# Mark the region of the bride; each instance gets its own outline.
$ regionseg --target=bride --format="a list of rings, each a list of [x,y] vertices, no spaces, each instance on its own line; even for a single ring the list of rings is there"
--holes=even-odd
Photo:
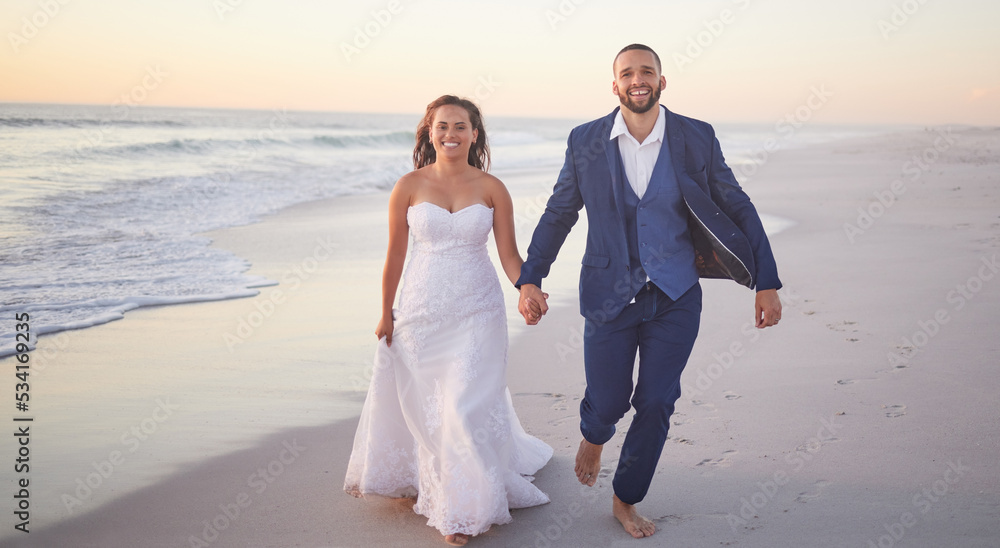
[[[431,103],[418,127],[413,157],[415,170],[398,179],[389,199],[389,244],[383,276],[383,314],[375,332],[380,340],[375,356],[373,376],[361,416],[343,489],[355,496],[370,494],[415,498],[414,511],[429,518],[427,523],[441,532],[450,545],[464,545],[468,538],[511,520],[509,510],[548,503],[548,496],[531,484],[532,475],[552,457],[552,448],[524,432],[513,408],[505,377],[508,345],[505,306],[500,284],[485,244],[492,229],[501,265],[512,285],[519,277],[522,259],[516,247],[512,199],[501,181],[489,173],[489,150],[480,110],[470,101],[446,94]],[[403,267],[410,236],[414,241],[404,276]],[[397,310],[391,309],[402,277]],[[532,302],[532,313],[539,314],[540,306]]]

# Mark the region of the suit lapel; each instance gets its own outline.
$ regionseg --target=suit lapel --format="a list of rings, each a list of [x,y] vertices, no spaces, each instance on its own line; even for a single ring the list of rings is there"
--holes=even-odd
[[[650,199],[656,198],[662,187],[665,179],[672,183],[670,171],[667,164],[676,165],[676,160],[672,153],[677,146],[671,142],[670,134],[665,125],[664,135],[661,144],[660,151],[655,162],[645,194]],[[661,116],[668,117],[666,109],[658,106],[661,110]]]
[[[673,114],[666,108],[664,112],[666,116],[666,141],[668,142],[674,171],[676,175],[679,187],[683,190],[685,179],[687,175],[685,169],[685,139],[679,122]]]
[[[615,201],[615,205],[619,215],[619,219],[624,223],[625,215],[625,208],[624,185],[627,182],[623,180],[621,156],[617,141],[609,138],[614,121],[620,107],[617,108],[608,116],[600,134],[604,141],[605,154],[607,158],[613,193]]]

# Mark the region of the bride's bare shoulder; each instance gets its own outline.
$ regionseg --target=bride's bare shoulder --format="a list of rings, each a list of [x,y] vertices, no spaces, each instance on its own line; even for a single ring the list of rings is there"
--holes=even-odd
[[[500,191],[505,192],[507,191],[506,187],[502,181],[492,174],[481,172],[481,174],[478,178],[477,182],[485,189],[490,192],[495,192]]]
[[[411,193],[427,183],[428,179],[427,173],[425,171],[426,168],[422,168],[407,173],[400,177],[395,184],[393,191],[396,192],[404,192]]]
[[[503,182],[498,178],[490,174],[484,172],[477,181],[483,190],[484,197],[486,202],[489,207],[496,207],[497,204],[502,204],[510,201],[510,197],[509,192]]]
[[[418,185],[424,182],[428,179],[427,167],[423,167],[409,172],[400,177],[397,181],[396,185]]]

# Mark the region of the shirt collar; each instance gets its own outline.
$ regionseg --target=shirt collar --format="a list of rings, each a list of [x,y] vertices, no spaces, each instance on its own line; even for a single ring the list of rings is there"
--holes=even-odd
[[[626,135],[640,146],[642,146],[657,141],[662,143],[665,133],[665,107],[658,105],[660,111],[656,121],[652,130],[643,143],[639,143],[629,132],[620,109],[617,113],[609,137],[612,140],[623,134]]]

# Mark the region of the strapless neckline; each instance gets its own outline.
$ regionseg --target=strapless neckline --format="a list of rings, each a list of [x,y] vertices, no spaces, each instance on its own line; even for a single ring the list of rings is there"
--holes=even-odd
[[[453,212],[439,205],[432,202],[427,201],[423,201],[413,205],[409,206],[409,208],[416,208],[422,205],[427,204],[432,206],[451,215],[456,215],[472,208],[479,206],[488,210],[491,211],[494,209],[481,203],[476,203],[465,207],[459,210]]]

